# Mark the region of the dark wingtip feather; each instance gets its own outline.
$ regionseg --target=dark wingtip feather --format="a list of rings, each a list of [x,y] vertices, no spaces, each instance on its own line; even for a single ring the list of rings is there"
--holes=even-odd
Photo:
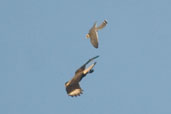
[[[106,19],[105,18],[104,23],[108,24],[106,23],[108,23]]]

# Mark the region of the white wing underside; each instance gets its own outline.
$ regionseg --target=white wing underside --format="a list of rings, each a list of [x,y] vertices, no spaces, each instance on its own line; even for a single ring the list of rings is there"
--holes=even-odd
[[[72,96],[76,96],[82,94],[82,90],[80,89],[75,89],[67,95]]]

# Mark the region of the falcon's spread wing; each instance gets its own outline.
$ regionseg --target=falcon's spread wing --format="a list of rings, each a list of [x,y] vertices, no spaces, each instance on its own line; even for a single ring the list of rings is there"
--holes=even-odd
[[[90,37],[91,44],[96,48],[98,48],[98,35],[96,31],[93,31],[95,32],[91,34]]]
[[[82,91],[83,91],[80,87],[78,83],[73,83],[75,84],[70,84],[66,86],[66,90],[68,95],[73,97],[74,96],[80,96],[81,93],[82,95]]]
[[[87,35],[90,39],[92,45],[96,48],[98,48],[98,36],[97,32],[96,28],[97,30],[96,25],[96,21],[93,26],[89,31],[88,35]]]
[[[99,30],[103,28],[107,25],[107,21],[105,19],[102,24],[97,27],[97,30]]]

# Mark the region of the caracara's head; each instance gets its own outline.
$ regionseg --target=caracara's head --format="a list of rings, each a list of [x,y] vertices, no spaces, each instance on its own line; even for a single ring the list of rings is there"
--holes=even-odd
[[[65,87],[68,86],[69,82],[68,84],[68,80],[65,84]]]

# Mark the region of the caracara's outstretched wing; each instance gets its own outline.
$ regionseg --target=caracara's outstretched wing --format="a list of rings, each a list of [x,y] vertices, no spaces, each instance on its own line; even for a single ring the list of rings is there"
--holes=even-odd
[[[86,65],[95,59],[99,57],[100,56],[96,56],[90,59],[78,69],[77,70],[75,73],[76,74],[80,72],[83,72],[85,69]]]

